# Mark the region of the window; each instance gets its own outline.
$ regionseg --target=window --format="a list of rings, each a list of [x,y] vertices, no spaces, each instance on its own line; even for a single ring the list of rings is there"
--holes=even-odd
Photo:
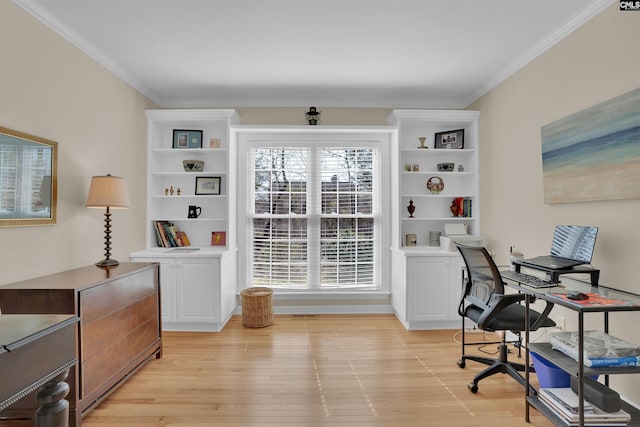
[[[277,289],[376,289],[380,287],[377,271],[380,244],[378,148],[373,146],[326,147],[288,146],[253,147],[249,151],[251,201],[248,222],[251,226],[250,237],[250,271],[249,286],[268,286]]]

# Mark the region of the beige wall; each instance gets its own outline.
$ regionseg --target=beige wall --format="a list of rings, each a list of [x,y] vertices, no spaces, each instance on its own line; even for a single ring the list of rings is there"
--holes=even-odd
[[[619,11],[617,2],[469,107],[480,110],[481,172],[481,232],[489,237],[489,245],[499,262],[507,262],[509,246],[515,245],[528,256],[538,255],[548,251],[554,225],[559,223],[595,225],[600,228],[593,263],[601,271],[601,283],[640,294],[640,200],[605,201],[546,205],[543,200],[540,130],[541,126],[637,88],[640,68],[640,50],[633,45],[640,37],[640,14]],[[611,333],[640,344],[640,313],[612,315]],[[640,384],[634,376],[616,376],[612,382],[622,382],[621,391],[636,402],[640,402]],[[577,327],[576,314],[567,313],[567,325],[572,329]],[[591,315],[586,317],[591,325],[601,326],[601,315]]]
[[[84,208],[91,176],[109,173],[128,178],[132,209],[115,212],[112,216],[113,235],[112,250],[114,259],[127,260],[129,252],[143,247],[144,239],[146,136],[146,120],[143,109],[155,107],[148,100],[11,2],[0,1],[0,51],[2,55],[0,74],[0,126],[57,141],[59,145],[58,222],[52,226],[0,228],[0,284],[95,263],[104,257],[104,211]]]
[[[345,108],[316,106],[320,113],[320,125],[346,126],[347,125],[374,126],[387,125],[387,118],[393,109],[381,108]],[[306,125],[305,112],[308,111],[308,107],[280,107],[276,108],[235,108],[242,120],[242,124],[251,125]]]

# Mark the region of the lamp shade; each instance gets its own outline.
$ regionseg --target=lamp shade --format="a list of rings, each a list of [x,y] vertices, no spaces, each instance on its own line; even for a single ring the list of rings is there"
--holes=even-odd
[[[127,209],[129,206],[129,196],[127,184],[125,179],[120,177],[112,176],[109,174],[105,176],[94,176],[92,178],[86,204],[86,208],[100,208]]]

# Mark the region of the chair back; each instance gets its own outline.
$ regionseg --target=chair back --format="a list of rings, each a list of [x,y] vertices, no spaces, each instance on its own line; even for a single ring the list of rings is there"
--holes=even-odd
[[[462,256],[467,268],[467,277],[463,294],[461,299],[461,303],[465,300],[472,304],[485,309],[489,307],[489,301],[493,294],[504,294],[504,286],[498,269],[490,255],[484,247],[472,246],[456,243],[458,249]]]

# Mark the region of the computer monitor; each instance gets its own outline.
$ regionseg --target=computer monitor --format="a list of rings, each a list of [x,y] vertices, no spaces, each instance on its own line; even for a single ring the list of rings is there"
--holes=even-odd
[[[588,226],[562,225],[557,225],[554,232],[551,249],[551,255],[557,257],[566,258],[582,262],[587,264],[591,263],[597,235],[598,227]]]

